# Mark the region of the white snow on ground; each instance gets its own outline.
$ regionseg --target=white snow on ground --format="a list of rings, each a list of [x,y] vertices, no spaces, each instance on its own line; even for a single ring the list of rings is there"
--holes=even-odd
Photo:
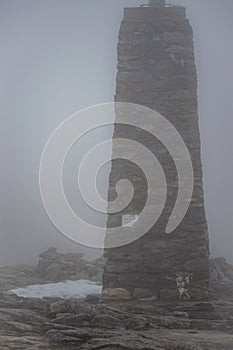
[[[85,280],[81,280],[73,281],[68,280],[68,281],[51,284],[37,285],[39,284],[32,285],[22,288],[13,289],[10,291],[20,297],[29,298],[57,297],[64,298],[72,298],[70,297],[79,298],[83,298],[91,294],[101,294],[102,290],[102,286],[90,281]]]

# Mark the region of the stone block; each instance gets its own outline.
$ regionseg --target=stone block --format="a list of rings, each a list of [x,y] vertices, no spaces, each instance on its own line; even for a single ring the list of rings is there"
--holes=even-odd
[[[102,295],[104,300],[128,300],[132,299],[132,297],[129,291],[125,289],[121,288],[105,288],[107,289],[103,289],[103,293]]]

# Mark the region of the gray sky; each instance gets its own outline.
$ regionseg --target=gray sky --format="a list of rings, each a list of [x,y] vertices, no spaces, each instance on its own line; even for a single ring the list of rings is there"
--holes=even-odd
[[[38,1],[26,0],[0,0],[0,71],[3,78],[0,89],[1,97],[1,137],[2,177],[0,187],[1,191],[0,264],[27,263],[35,260],[38,252],[52,245],[64,250],[80,251],[80,247],[62,236],[51,223],[44,210],[40,199],[38,181],[38,171],[41,154],[46,141],[56,126],[74,112],[92,105],[113,100],[115,88],[117,36],[124,7],[140,5],[144,1],[130,0],[42,0]],[[232,96],[233,76],[232,64],[233,60],[233,4],[232,0],[174,0],[170,3],[186,5],[187,14],[194,29],[196,60],[198,71],[199,114],[201,131],[206,203],[212,254],[216,256],[225,256],[232,260],[233,232],[233,194],[231,182],[233,176],[232,153],[233,100]],[[99,252],[92,249],[88,256],[95,256]]]

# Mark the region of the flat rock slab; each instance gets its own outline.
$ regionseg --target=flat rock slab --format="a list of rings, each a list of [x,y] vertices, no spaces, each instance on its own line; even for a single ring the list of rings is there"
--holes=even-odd
[[[78,349],[87,350],[97,349],[128,350],[233,350],[233,304],[229,301],[198,303],[178,302],[180,303],[143,302],[139,303],[126,301],[121,303],[117,302],[106,303],[98,302],[93,303],[78,299],[34,300],[23,299],[2,293],[0,316],[0,350],[43,350],[47,349],[66,350],[74,350]],[[4,298],[7,300],[4,308]]]

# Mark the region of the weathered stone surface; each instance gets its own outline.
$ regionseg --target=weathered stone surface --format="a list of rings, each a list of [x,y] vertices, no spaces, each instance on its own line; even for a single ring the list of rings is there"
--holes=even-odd
[[[215,258],[210,261],[210,286],[211,296],[215,298],[222,299],[229,299],[233,300],[233,266],[227,262],[224,258]]]
[[[104,348],[111,349],[170,349],[179,350],[181,349],[208,350],[212,349],[217,350],[223,347],[225,349],[230,350],[232,345],[233,339],[231,332],[227,325],[227,319],[223,322],[221,317],[222,309],[209,303],[184,303],[161,304],[158,302],[153,304],[149,303],[139,303],[134,302],[120,303],[110,303],[110,305],[101,304],[94,307],[91,321],[92,327],[76,325],[69,329],[64,323],[64,329],[57,327],[55,320],[48,324],[48,328],[47,336],[51,344],[62,344],[65,349],[76,344],[80,344],[81,349],[100,349]],[[213,330],[223,326],[225,324],[225,333],[218,331],[213,334]],[[65,310],[60,303],[61,308],[60,311]],[[64,318],[69,315],[64,314]]]
[[[104,300],[129,300],[133,297],[132,296],[128,290],[121,288],[105,288],[104,290],[103,288],[103,293],[102,295]]]
[[[72,280],[76,280],[81,279],[91,280],[95,282],[100,282],[102,278],[103,260],[102,258],[97,258],[94,262],[89,262],[84,259],[83,254],[77,253],[71,253],[63,254],[58,252],[56,248],[51,247],[44,252],[39,255],[40,259],[36,269],[34,269],[33,274],[35,277],[39,278],[44,281],[53,282],[63,281],[68,279]]]
[[[177,290],[171,289],[163,289],[162,291],[161,289],[160,298],[163,300],[169,301],[173,300],[177,300],[179,297],[179,292]]]
[[[192,200],[189,208],[183,221],[171,235],[165,235],[165,229],[177,196],[177,172],[172,159],[165,147],[147,133],[136,129],[116,124],[114,132],[114,138],[121,137],[136,140],[143,144],[153,152],[161,163],[166,177],[168,192],[164,210],[158,222],[149,232],[136,242],[123,247],[105,250],[106,263],[104,268],[103,285],[105,290],[109,288],[122,288],[128,290],[133,297],[138,297],[141,293],[139,289],[148,290],[155,297],[165,299],[188,299],[199,300],[208,298],[209,262],[208,232],[204,206],[204,197],[202,183],[202,169],[200,155],[200,139],[198,123],[197,102],[197,79],[194,58],[193,33],[183,7],[166,6],[160,2],[156,6],[125,9],[124,16],[119,34],[118,51],[118,69],[115,101],[135,103],[155,110],[167,118],[176,128],[185,142],[192,160],[194,173],[194,188]],[[115,184],[125,177],[134,185],[134,198],[128,207],[123,211],[114,215],[109,215],[108,222],[109,233],[112,226],[121,224],[123,214],[131,214],[140,213],[146,203],[147,189],[147,184],[141,171],[130,162],[118,160],[112,162],[109,187],[109,200],[115,199]],[[125,150],[132,162],[134,158],[134,152]],[[152,215],[155,209],[152,204],[148,211]],[[116,150],[113,146],[113,155]]]
[[[202,350],[232,350],[233,340],[233,304],[230,296],[220,301],[204,302],[176,301],[170,302],[158,301],[118,301],[90,303],[79,299],[60,299],[56,298],[34,299],[23,299],[2,290],[0,304],[0,350],[72,350],[76,349],[87,350],[101,349],[122,350],[148,349],[155,350],[179,350],[183,349]],[[214,259],[211,263],[211,272],[216,285],[228,275],[228,283],[224,285],[230,289],[233,267],[223,259]],[[146,293],[146,291],[135,290],[139,293]],[[11,277],[8,270],[7,278]]]
[[[136,299],[142,299],[149,298],[153,297],[153,293],[148,289],[139,288],[135,288],[134,290],[133,297]]]

